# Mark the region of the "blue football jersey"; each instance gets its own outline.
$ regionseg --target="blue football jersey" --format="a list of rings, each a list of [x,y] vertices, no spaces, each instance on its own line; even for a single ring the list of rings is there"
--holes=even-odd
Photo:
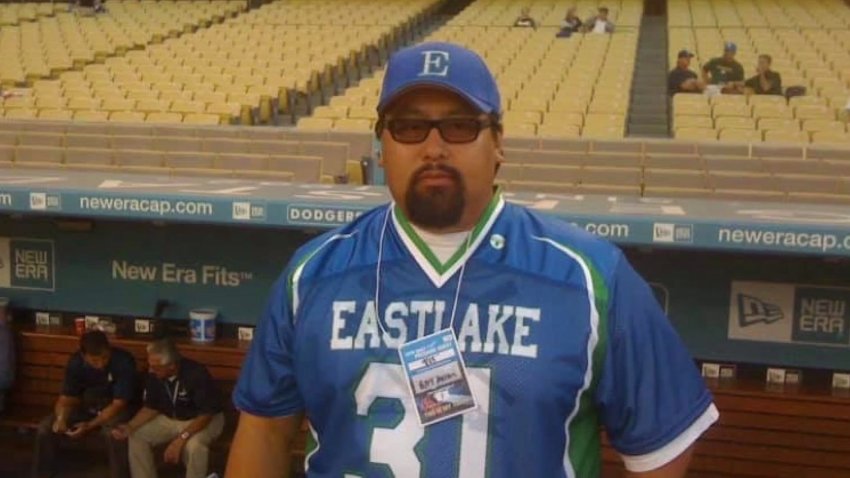
[[[274,287],[234,393],[236,407],[253,415],[278,417],[306,412],[315,444],[306,457],[309,477],[438,477],[442,478],[595,477],[601,472],[600,427],[604,427],[629,468],[638,471],[656,468],[683,452],[718,417],[712,399],[691,358],[647,286],[616,247],[566,223],[505,202],[501,194],[496,194],[466,243],[445,263],[440,263],[397,208],[390,205],[374,209],[348,225],[312,240],[298,251]],[[426,427],[420,425],[398,354],[400,344],[451,327],[455,332],[478,408]]]

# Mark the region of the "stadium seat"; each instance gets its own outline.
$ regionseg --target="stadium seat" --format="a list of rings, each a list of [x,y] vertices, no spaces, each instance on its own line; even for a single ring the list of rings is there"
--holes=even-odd
[[[296,126],[298,130],[311,131],[328,131],[332,129],[333,125],[333,119],[327,118],[318,118],[304,117],[299,120]]]
[[[676,128],[674,135],[676,139],[691,140],[714,140],[718,139],[718,131],[710,128],[698,128],[685,127],[681,128]]]
[[[755,129],[755,121],[751,118],[747,117],[726,116],[722,117],[715,118],[715,128],[719,130],[730,129],[734,128],[737,129]]]
[[[100,122],[107,121],[109,117],[109,113],[104,111],[79,109],[73,112],[74,116],[72,117],[76,120],[94,122]]]
[[[342,118],[334,121],[333,128],[335,131],[346,132],[372,132],[372,124],[371,120],[365,119],[356,119]]]
[[[127,123],[141,123],[145,121],[146,113],[139,111],[114,111],[109,114],[109,121]]]
[[[753,129],[725,128],[720,130],[719,139],[723,141],[757,142],[763,141],[762,140],[761,132]]]
[[[148,123],[175,124],[182,123],[183,119],[183,115],[179,113],[173,112],[151,112],[147,114],[145,121]]]
[[[710,116],[675,116],[673,119],[674,128],[708,128],[710,129],[714,127],[714,122]]]
[[[69,110],[45,108],[38,111],[37,117],[41,119],[54,120],[69,120],[73,118],[73,112]]]
[[[798,130],[766,130],[764,133],[764,139],[769,142],[786,143],[809,143],[809,138],[808,133]]]

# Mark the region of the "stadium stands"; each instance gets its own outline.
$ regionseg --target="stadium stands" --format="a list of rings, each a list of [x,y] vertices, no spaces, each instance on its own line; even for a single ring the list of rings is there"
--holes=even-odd
[[[674,63],[676,52],[683,47],[696,53],[693,65],[700,65],[721,53],[723,41],[734,41],[738,46],[737,58],[751,77],[758,54],[770,54],[773,58],[772,69],[782,74],[783,87],[805,86],[808,96],[795,97],[788,101],[781,97],[751,96],[722,96],[709,99],[701,95],[676,95],[673,102],[673,130],[677,138],[692,139],[696,133],[690,128],[697,127],[715,130],[707,136],[722,140],[794,143],[850,143],[845,107],[850,96],[850,10],[839,0],[826,0],[801,4],[792,0],[782,0],[774,2],[733,2],[722,0],[670,0],[668,4],[669,48],[670,65]]]
[[[309,94],[335,89],[338,76],[346,87],[350,74],[358,75],[372,47],[384,52],[407,29],[413,28],[436,2],[431,0],[386,4],[378,1],[360,2],[355,5],[300,2],[276,2],[191,35],[179,36],[182,31],[194,31],[197,26],[233,13],[238,2],[112,3],[108,17],[79,18],[68,14],[44,20],[35,30],[53,28],[51,22],[68,23],[67,31],[86,31],[91,36],[104,36],[97,48],[82,41],[79,55],[66,54],[61,60],[38,70],[17,69],[8,78],[10,83],[32,82],[31,95],[6,101],[1,107],[9,118],[45,117],[138,122],[211,124],[224,123],[272,123],[280,107],[288,108],[290,92]],[[57,71],[75,67],[54,80],[34,81]],[[147,44],[144,50],[126,51]]]
[[[629,103],[638,29],[643,7],[642,2],[631,0],[608,2],[617,30],[613,35],[581,34],[566,40],[554,37],[565,9],[561,3],[549,0],[530,2],[532,16],[540,20],[541,27],[536,29],[512,28],[520,4],[516,2],[501,2],[480,0],[473,3],[444,26],[428,36],[424,41],[448,41],[462,44],[479,52],[495,73],[503,96],[506,135],[515,137],[552,138],[588,137],[593,138],[622,138],[625,134],[625,120]],[[311,131],[334,129],[369,131],[373,127],[382,71],[347,91],[343,95],[332,98],[327,106],[316,108],[314,118],[303,118],[298,125],[299,129]],[[597,3],[579,2],[580,11],[592,12]],[[352,123],[351,119],[370,120]]]

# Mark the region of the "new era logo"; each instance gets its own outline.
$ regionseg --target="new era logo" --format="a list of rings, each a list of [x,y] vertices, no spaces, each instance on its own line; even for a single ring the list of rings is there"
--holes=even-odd
[[[766,302],[755,297],[743,294],[738,294],[739,322],[741,327],[745,327],[753,325],[757,323],[764,323],[768,324],[776,322],[783,319],[784,315],[781,308],[777,305]]]

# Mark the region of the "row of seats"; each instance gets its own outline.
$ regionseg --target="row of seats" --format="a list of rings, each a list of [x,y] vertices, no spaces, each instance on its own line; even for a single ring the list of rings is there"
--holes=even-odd
[[[212,122],[212,116],[218,116],[221,124],[275,124],[279,109],[290,107],[290,92],[308,93],[333,86],[337,77],[360,69],[369,49],[379,45],[405,25],[387,22],[416,22],[435,2],[431,0],[398,3],[383,9],[376,0],[364,0],[359,2],[334,3],[284,2],[271,4],[190,35],[185,35],[105,60],[102,64],[90,64],[78,71],[65,72],[56,80],[36,82],[24,98],[16,98],[1,105],[7,118],[33,117],[33,108],[38,107],[34,117],[76,118],[79,110],[90,119],[105,118],[118,121],[200,120]],[[355,20],[363,25],[349,25],[341,31],[337,25],[313,25],[315,13],[319,18],[340,17]],[[285,18],[288,23],[305,12],[310,13],[310,25],[277,24]],[[12,111],[20,107],[28,111]]]
[[[0,27],[16,25],[22,22],[29,22],[34,21],[38,18],[53,15],[56,10],[68,8],[65,4],[51,3],[39,3],[28,2],[24,3],[0,3]]]
[[[623,194],[657,197],[698,197],[723,199],[782,200],[828,203],[850,203],[850,161],[811,158],[805,159],[724,155],[711,155],[656,153],[642,156],[632,154],[516,149],[505,150],[507,161],[500,170],[499,181],[508,189],[567,194],[584,193]]]
[[[350,149],[348,143],[310,139],[264,139],[205,137],[188,136],[175,136],[161,137],[145,134],[145,128],[123,128],[115,135],[107,131],[67,132],[54,131],[4,130],[0,121],[0,144],[3,148],[8,162],[16,163],[22,166],[68,164],[77,167],[125,166],[166,167],[179,167],[165,160],[175,154],[184,167],[197,167],[204,170],[199,164],[206,164],[214,155],[226,155],[230,164],[240,155],[248,158],[285,155],[296,156],[318,157],[321,161],[308,168],[302,164],[298,169],[291,170],[296,180],[306,182],[332,181],[347,174]],[[133,151],[133,159],[122,159],[126,151]],[[149,159],[143,165],[138,158],[143,156]],[[97,152],[87,160],[85,152]],[[251,167],[252,174],[256,175],[257,167]],[[198,157],[197,162],[191,159],[193,155]],[[280,165],[274,171],[283,171]]]
[[[639,27],[642,15],[642,3],[632,2],[628,0],[614,0],[610,1],[592,0],[584,0],[568,3],[556,0],[487,0],[474,2],[458,15],[449,20],[448,24],[454,26],[512,26],[523,7],[528,7],[530,15],[540,26],[559,27],[569,6],[575,6],[577,13],[584,20],[589,17],[596,14],[598,8],[604,6],[610,9],[609,19],[619,28],[635,28]]]
[[[456,26],[451,22],[428,36],[424,41],[446,41],[461,44],[478,52],[493,72],[500,87],[506,137],[568,138],[573,137],[622,138],[625,134],[625,119],[628,111],[638,35],[633,31],[605,35],[593,34],[577,34],[568,39],[555,38],[556,28],[546,27],[535,29],[506,27],[494,19],[492,25],[480,26],[484,19],[471,26]],[[297,125],[300,130],[338,129],[344,131],[371,131],[377,118],[375,108],[379,94],[383,71],[379,71],[371,78],[331,99],[328,105],[316,108],[312,117],[302,118]],[[469,6],[477,10],[480,2],[484,11],[496,11],[492,1],[480,0]],[[640,2],[627,2],[621,8],[642,8]],[[518,2],[504,2],[497,4],[506,8],[519,6]],[[539,7],[556,8],[554,3],[540,2]]]
[[[668,0],[668,25],[672,27],[696,27],[701,28],[732,27],[791,28],[813,28],[846,29],[850,24],[850,15],[845,11],[842,0],[815,0],[804,2],[789,0],[760,1],[756,0]]]
[[[216,0],[212,2],[133,2],[119,0],[110,2],[108,13],[100,14],[94,17],[82,17],[73,13],[62,13],[49,17],[40,17],[37,21],[4,28],[0,32],[0,56],[5,59],[0,65],[0,82],[7,87],[14,86],[57,75],[62,71],[73,69],[95,61],[103,61],[110,56],[123,53],[132,48],[140,48],[150,43],[193,30],[203,24],[232,15],[244,7],[244,3],[233,0]]]

